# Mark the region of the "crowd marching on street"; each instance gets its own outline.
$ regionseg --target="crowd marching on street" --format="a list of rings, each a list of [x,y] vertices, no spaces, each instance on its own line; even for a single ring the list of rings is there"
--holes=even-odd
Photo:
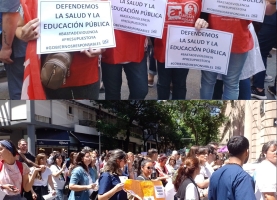
[[[249,140],[243,136],[233,136],[225,147],[219,148],[218,143],[212,142],[205,146],[192,146],[188,153],[174,150],[171,155],[159,154],[157,149],[149,149],[147,153],[137,154],[131,152],[125,153],[122,149],[108,150],[100,154],[97,150],[85,147],[79,152],[69,152],[69,158],[66,153],[54,151],[49,156],[41,152],[35,156],[28,152],[27,143],[24,139],[19,140],[17,148],[10,140],[0,140],[0,198],[6,200],[45,200],[49,199],[62,200],[66,199],[71,200],[104,200],[108,199],[117,200],[138,200],[138,196],[126,189],[125,184],[128,179],[143,181],[160,181],[163,188],[161,199],[168,200],[226,200],[277,200],[276,186],[277,146],[277,141],[269,141],[263,145],[260,156],[257,160],[256,168],[253,173],[247,173],[243,168],[249,157]],[[157,199],[153,197],[148,199]]]

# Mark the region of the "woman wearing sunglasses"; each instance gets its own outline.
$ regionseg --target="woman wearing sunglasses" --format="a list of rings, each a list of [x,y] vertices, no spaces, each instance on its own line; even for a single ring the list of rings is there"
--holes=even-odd
[[[138,172],[139,176],[135,179],[138,180],[151,180],[151,178],[150,178],[153,168],[153,161],[147,159],[143,159],[145,160],[142,160],[140,167],[138,170]]]

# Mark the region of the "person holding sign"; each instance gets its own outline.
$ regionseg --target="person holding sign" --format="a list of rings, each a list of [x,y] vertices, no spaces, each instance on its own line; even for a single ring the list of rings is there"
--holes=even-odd
[[[144,99],[148,92],[147,60],[145,50],[147,46],[147,40],[145,36],[118,30],[115,30],[116,47],[114,48],[107,49],[107,51],[103,53],[102,58],[102,65],[101,63],[102,71],[103,81],[105,88],[105,100],[120,100],[121,98],[122,73],[122,69],[124,69],[128,81],[128,85],[130,92],[129,99]]]
[[[99,179],[99,183],[98,198],[100,200],[108,200],[106,199],[115,200],[127,200],[127,194],[123,189],[124,183],[121,183],[119,176],[123,175],[122,174],[122,170],[121,169],[123,168],[127,161],[127,156],[125,152],[119,149],[117,149],[110,152],[109,158],[104,168],[104,172],[101,175]]]
[[[73,52],[73,59],[70,68],[70,75],[66,79],[66,83],[60,88],[55,90],[47,88],[42,87],[39,75],[41,66],[40,66],[40,60],[33,48],[35,48],[37,40],[39,36],[39,32],[38,28],[40,23],[36,13],[37,7],[37,1],[28,0],[24,0],[22,4],[25,20],[28,23],[25,23],[23,18],[21,18],[16,31],[16,36],[20,39],[28,43],[26,54],[27,55],[26,59],[30,61],[29,65],[31,73],[30,74],[32,81],[30,81],[30,85],[28,87],[28,94],[23,94],[28,96],[30,98],[41,99],[45,98],[44,91],[46,94],[46,99],[98,99],[100,85],[99,81],[98,68],[98,56],[105,50],[99,49],[94,49],[90,47],[79,52]],[[33,95],[31,97],[29,92],[30,88],[36,88]]]
[[[222,75],[223,85],[224,83],[223,100],[237,100],[239,95],[239,79],[249,51],[253,48],[254,42],[248,27],[251,21],[247,20],[234,18],[230,17],[221,16],[213,14],[209,14],[208,20],[211,29],[233,33],[233,40],[227,75]],[[202,99],[212,99],[214,87],[217,77],[217,73],[213,72],[207,71],[202,70],[200,97]]]
[[[172,82],[173,87],[172,90],[172,99],[186,99],[186,78],[188,74],[189,69],[179,68],[166,68],[165,63],[165,53],[166,49],[167,33],[168,25],[190,26],[190,27],[194,26],[198,29],[203,28],[208,28],[208,23],[204,20],[199,18],[201,9],[201,0],[188,1],[186,0],[169,0],[167,4],[167,10],[163,35],[162,39],[155,39],[154,56],[157,61],[158,74],[157,89],[158,99],[164,100],[169,99],[170,93],[170,83]]]

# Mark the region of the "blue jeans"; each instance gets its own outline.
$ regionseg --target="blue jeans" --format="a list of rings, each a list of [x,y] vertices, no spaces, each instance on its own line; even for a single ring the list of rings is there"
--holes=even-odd
[[[172,100],[185,99],[187,90],[186,87],[186,80],[189,70],[190,69],[178,68],[165,68],[165,63],[161,63],[157,61],[158,76],[157,89],[158,96],[158,100],[168,100],[170,96],[170,87],[171,81],[173,86],[172,91]]]
[[[25,57],[21,57],[19,58],[12,58],[14,62],[10,64],[4,64],[6,70],[7,76],[8,85],[9,95],[11,100],[20,100],[21,98],[22,87],[23,83],[24,73],[24,65]]]
[[[222,75],[222,79],[224,84],[223,96],[223,100],[237,100],[239,95],[239,78],[246,59],[247,57],[248,52],[240,54],[231,53],[229,62],[227,75]],[[201,100],[202,99],[212,99],[214,88],[217,78],[217,73],[206,71],[202,71],[200,95]]]
[[[240,80],[239,83],[239,95],[238,100],[251,100],[251,82],[249,77],[248,79]],[[222,99],[223,89],[223,81],[221,80],[217,80],[215,85],[214,88],[213,98],[212,99],[216,100],[220,100]]]
[[[154,75],[158,74],[157,73],[156,64],[156,60],[154,58],[154,42],[155,38],[151,37],[150,37],[152,44],[150,47],[148,44],[148,51],[147,51],[149,58],[149,69],[148,73]]]
[[[56,196],[55,200],[63,200],[64,199],[63,196],[63,189],[55,189],[57,197]]]
[[[261,26],[261,28],[257,36],[258,38],[261,54],[265,69],[267,68],[267,57],[269,53],[276,43],[277,37],[277,29],[275,24],[275,26],[263,23]],[[257,88],[263,89],[264,87],[264,82],[266,74],[266,70],[265,70],[258,73],[253,76],[253,86],[255,86]],[[276,13],[275,16],[276,18]]]
[[[101,63],[102,71],[102,79],[104,84],[105,90],[105,100],[120,100],[121,98],[122,73],[122,69],[124,69],[128,83],[130,93],[129,95],[129,99],[141,99],[141,100],[145,98],[148,92],[148,86],[147,63],[147,58],[146,53],[143,59],[140,63],[131,62],[126,64],[108,64],[103,62]]]

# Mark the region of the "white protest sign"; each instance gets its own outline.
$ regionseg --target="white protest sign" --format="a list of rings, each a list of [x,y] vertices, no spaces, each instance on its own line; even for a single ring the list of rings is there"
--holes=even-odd
[[[227,74],[233,35],[232,33],[225,32],[208,29],[202,29],[198,32],[195,28],[189,27],[168,25],[168,33],[166,51],[166,60],[165,64],[166,68],[189,68],[193,69],[210,71],[215,72],[221,74]]]
[[[231,0],[233,1],[227,0],[212,0],[214,1],[207,0],[203,0],[202,3],[202,12],[212,13],[213,14],[230,17],[243,19],[255,21],[259,22],[263,22],[264,17],[265,13],[266,0]]]
[[[141,0],[137,1],[129,0],[111,0],[112,4],[112,9],[114,25],[114,29],[121,30],[128,32],[136,33],[137,34],[149,36],[157,38],[162,38],[163,31],[166,11],[167,0]]]
[[[162,186],[154,186],[155,194],[156,198],[165,198],[165,194],[164,187]]]
[[[40,20],[40,37],[37,43],[37,53],[42,54],[60,52],[64,52],[79,51],[91,47],[94,49],[115,47],[115,41],[114,32],[111,9],[111,1],[73,1],[61,0],[57,1],[49,0],[38,0],[38,17]]]

